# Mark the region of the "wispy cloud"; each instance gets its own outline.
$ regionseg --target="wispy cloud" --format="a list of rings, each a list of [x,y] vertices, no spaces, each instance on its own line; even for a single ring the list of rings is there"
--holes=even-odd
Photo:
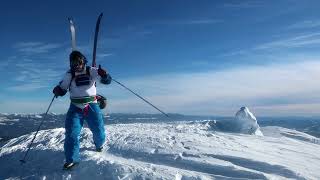
[[[292,64],[274,64],[266,66],[251,66],[211,72],[200,73],[166,74],[137,78],[117,79],[164,111],[169,112],[189,114],[226,115],[233,116],[240,106],[248,106],[252,111],[258,115],[320,115],[316,109],[320,107],[320,86],[316,79],[320,74],[320,62],[316,60]],[[113,82],[110,86],[98,85],[98,92],[108,97],[108,111],[113,112],[130,112],[134,113],[138,112],[157,113],[153,108],[122,87]],[[46,87],[41,83],[32,83],[9,87],[9,90],[18,91],[24,91],[33,90]],[[30,110],[32,106],[28,106],[28,102],[21,102],[21,106],[25,105],[31,112],[35,112],[37,109]],[[59,111],[53,108],[54,112],[65,112],[67,107],[63,108],[59,107]],[[35,107],[45,106],[45,102]],[[6,106],[2,104],[10,102],[1,102],[0,106]],[[30,101],[31,105],[35,103]]]
[[[270,116],[275,114],[275,110],[277,110],[276,116],[289,116],[287,115],[295,116],[319,116],[320,103],[300,103],[298,104],[287,104],[267,106],[262,105],[260,106],[256,106],[252,109],[256,114],[260,114],[266,116]]]
[[[264,4],[263,1],[240,1],[232,3],[227,3],[223,4],[223,7],[232,8],[240,9],[249,8],[261,7],[265,5]]]
[[[253,49],[258,50],[275,48],[289,48],[304,47],[310,45],[319,45],[320,43],[320,33],[309,33],[311,34],[306,34],[297,36],[290,38],[284,39],[266,43],[259,45],[255,48]]]
[[[320,84],[315,81],[320,74],[320,62],[316,61],[293,64],[275,64],[267,66],[257,66],[233,69],[223,71],[202,73],[172,74],[132,79],[121,80],[125,84],[152,102],[160,107],[165,111],[185,113],[210,114],[216,114],[231,115],[241,106],[246,105],[252,107],[268,107],[273,110],[267,111],[271,113],[263,115],[276,115],[278,112],[277,106],[289,107],[295,104],[303,104],[316,103],[314,99],[319,99]],[[127,97],[117,98],[116,94],[125,93],[126,90],[121,91],[114,87],[100,90],[103,92],[108,92],[112,103],[110,105],[114,111],[127,111],[147,109],[148,113],[152,109],[128,92]],[[284,101],[280,105],[277,101],[265,103],[266,99],[281,99]],[[314,109],[300,108],[300,112],[305,114]],[[291,103],[289,98],[302,97],[298,99]],[[139,101],[143,103],[136,103]]]
[[[223,22],[222,20],[216,19],[203,18],[200,18],[196,19],[190,19],[180,20],[176,20],[160,21],[155,23],[155,24],[168,25],[206,25],[215,24]]]
[[[252,52],[252,49],[244,49],[240,50],[236,50],[224,53],[219,56],[225,57],[230,56],[236,56],[248,54],[251,50]]]
[[[10,64],[12,61],[8,59],[9,60],[4,60],[0,62],[0,69],[4,69],[10,66]]]
[[[108,56],[112,56],[115,54],[109,53],[100,53],[96,56],[98,57],[101,58],[110,57]]]
[[[295,36],[291,35],[291,36],[292,37],[279,39],[263,43],[257,44],[250,48],[244,49],[240,49],[224,53],[219,56],[225,57],[228,56],[235,56],[252,54],[253,53],[258,54],[258,52],[268,51],[271,50],[275,50],[279,51],[288,49],[293,48],[306,48],[314,46],[319,46],[320,44],[320,32],[314,32],[312,33],[307,33],[295,35]]]
[[[46,88],[49,86],[42,84],[44,83],[30,83],[26,84],[21,84],[13,86],[8,87],[7,90],[12,91],[21,92],[25,92],[38,90],[42,88]]]
[[[175,24],[186,25],[194,25],[209,24],[215,24],[223,22],[221,21],[223,20],[209,19],[196,19],[192,20],[180,21],[171,22]]]
[[[288,26],[287,28],[290,29],[304,29],[313,28],[320,27],[320,21],[318,20],[306,20],[304,21],[298,22],[294,24]]]
[[[34,100],[32,101],[28,100],[16,99],[14,101],[10,100],[6,101],[6,100],[0,102],[0,106],[1,112],[12,113],[45,113],[47,107],[51,97],[46,97],[48,98]],[[52,105],[50,112],[53,112],[66,113],[67,107],[68,109],[68,104],[66,103],[61,103],[67,101],[67,99],[65,98],[57,98],[59,99],[55,99],[55,101]]]
[[[42,88],[50,86],[51,81],[56,80],[58,82],[62,75],[62,72],[56,71],[49,67],[43,67],[43,65],[38,63],[36,63],[31,59],[25,59],[21,58],[19,62],[15,64],[15,76],[8,78],[13,78],[9,81],[14,85],[9,86],[5,89],[9,91],[26,92],[35,91]]]
[[[62,47],[62,44],[52,43],[34,42],[18,42],[20,43],[16,43],[13,47],[19,51],[27,54],[32,54],[47,53],[52,50]]]

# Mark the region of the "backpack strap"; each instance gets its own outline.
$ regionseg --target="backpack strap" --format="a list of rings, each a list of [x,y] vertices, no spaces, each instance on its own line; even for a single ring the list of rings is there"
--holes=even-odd
[[[66,73],[70,73],[71,74],[71,78],[68,88],[70,92],[70,90],[71,84],[73,79],[75,76],[75,71],[74,73],[71,69]]]
[[[90,66],[86,66],[86,74],[90,76],[90,72],[91,68]]]

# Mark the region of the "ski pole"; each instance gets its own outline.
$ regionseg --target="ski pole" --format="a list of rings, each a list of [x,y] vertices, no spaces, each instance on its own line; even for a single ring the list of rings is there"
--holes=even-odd
[[[23,158],[23,159],[20,160],[21,164],[26,163],[26,162],[25,160],[32,145],[34,140],[35,140],[36,136],[40,129],[40,128],[44,121],[45,118],[46,120],[46,117],[51,106],[56,96],[53,96],[53,97],[50,103],[49,107],[48,107],[43,119],[42,120],[39,126],[38,127],[38,128],[33,138],[28,147],[28,149]]]
[[[167,114],[158,108],[148,101],[133,91],[118,81],[112,78],[112,80],[120,85],[131,92],[132,93],[147,103],[159,111],[166,116],[169,117],[168,114]]]

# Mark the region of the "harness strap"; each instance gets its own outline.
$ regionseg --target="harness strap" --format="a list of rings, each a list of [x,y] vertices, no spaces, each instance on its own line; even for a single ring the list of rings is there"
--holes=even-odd
[[[83,110],[83,114],[84,116],[88,116],[89,112],[89,109],[90,105],[87,105]]]
[[[89,112],[89,108],[91,108],[89,104],[88,104],[82,109],[76,106],[76,111],[80,113],[83,113],[84,116],[88,116]]]
[[[96,100],[96,96],[90,96],[88,97],[74,98],[70,98],[72,103],[79,104],[91,103],[92,102]]]

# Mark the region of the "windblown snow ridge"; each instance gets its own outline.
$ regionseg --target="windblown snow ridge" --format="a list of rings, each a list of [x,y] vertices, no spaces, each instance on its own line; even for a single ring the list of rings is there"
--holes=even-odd
[[[73,171],[69,172],[61,171],[64,160],[63,148],[64,138],[64,129],[60,128],[40,131],[31,150],[26,164],[21,166],[19,161],[23,156],[34,134],[25,135],[11,140],[2,147],[0,153],[0,179],[6,179],[11,178],[32,179],[151,179],[251,179],[320,179],[320,164],[319,145],[284,136],[278,137],[268,135],[268,130],[275,132],[272,128],[263,129],[264,136],[255,136],[243,134],[228,133],[213,131],[209,124],[213,121],[203,121],[203,122],[149,123],[115,124],[106,126],[108,134],[108,145],[105,152],[99,153],[95,152],[91,132],[84,127],[81,137],[81,164]],[[284,129],[279,129],[281,133]]]

